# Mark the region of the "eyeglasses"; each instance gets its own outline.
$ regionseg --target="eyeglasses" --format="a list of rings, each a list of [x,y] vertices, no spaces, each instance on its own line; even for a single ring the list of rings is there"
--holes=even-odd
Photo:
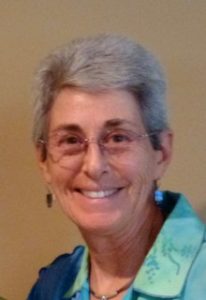
[[[49,154],[51,155],[53,161],[59,163],[60,165],[65,167],[69,165],[74,157],[79,155],[85,153],[89,145],[93,143],[98,145],[100,149],[103,153],[105,152],[111,157],[116,155],[120,155],[129,151],[138,145],[139,141],[145,138],[157,135],[157,132],[152,132],[148,133],[138,134],[132,131],[123,129],[118,129],[107,132],[100,137],[99,140],[92,138],[90,139],[86,138],[80,134],[78,134],[71,132],[58,132],[54,134],[49,136],[47,140],[40,139],[38,143],[45,145]]]

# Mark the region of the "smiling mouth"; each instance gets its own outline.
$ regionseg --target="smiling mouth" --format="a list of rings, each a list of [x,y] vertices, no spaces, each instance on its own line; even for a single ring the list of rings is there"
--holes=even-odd
[[[101,199],[109,197],[115,194],[121,190],[123,188],[117,188],[113,189],[105,190],[93,191],[77,189],[77,191],[83,195],[88,198],[95,199]]]

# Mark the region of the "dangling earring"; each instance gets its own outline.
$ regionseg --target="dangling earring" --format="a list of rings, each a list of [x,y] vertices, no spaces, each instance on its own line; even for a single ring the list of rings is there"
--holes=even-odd
[[[156,204],[159,206],[161,206],[162,203],[164,199],[163,198],[163,193],[159,188],[157,183],[155,183],[155,184],[154,199]]]
[[[163,192],[158,189],[155,191],[155,193],[154,198],[156,203],[158,206],[162,204],[163,200]]]
[[[46,196],[46,203],[48,208],[51,208],[53,203],[53,195],[51,193],[47,193]]]

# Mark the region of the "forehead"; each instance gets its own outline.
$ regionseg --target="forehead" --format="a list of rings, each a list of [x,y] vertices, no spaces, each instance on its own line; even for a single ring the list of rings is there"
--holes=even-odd
[[[111,126],[124,125],[129,126],[142,127],[143,125],[137,101],[131,93],[121,90],[115,90],[98,93],[90,93],[72,89],[64,88],[57,96],[49,113],[49,131],[59,130],[58,128],[68,127],[68,125],[75,125],[86,130],[88,128],[94,128],[101,129],[102,127]]]

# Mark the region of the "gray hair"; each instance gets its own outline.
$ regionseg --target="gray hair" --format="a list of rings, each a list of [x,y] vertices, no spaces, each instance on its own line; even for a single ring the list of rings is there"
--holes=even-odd
[[[73,87],[88,92],[94,92],[107,91],[113,89],[122,89],[132,93],[135,97],[139,105],[141,114],[145,127],[148,132],[161,132],[169,127],[168,123],[166,99],[166,83],[164,73],[159,63],[153,55],[139,44],[127,38],[117,35],[102,34],[95,37],[89,38],[77,39],[62,48],[55,51],[44,60],[37,71],[36,82],[36,97],[34,107],[33,140],[36,145],[40,139],[44,139],[47,132],[47,121],[48,113],[58,92],[65,87]],[[154,148],[158,148],[158,136],[155,140],[153,135],[151,141]]]

